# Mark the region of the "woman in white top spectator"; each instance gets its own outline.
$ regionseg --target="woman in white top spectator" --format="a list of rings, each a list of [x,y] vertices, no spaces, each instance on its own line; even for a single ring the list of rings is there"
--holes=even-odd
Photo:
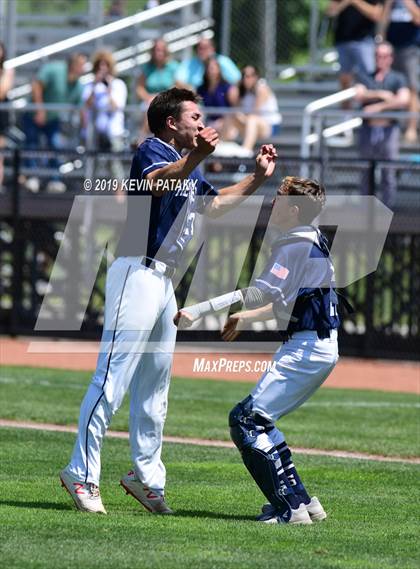
[[[251,65],[246,65],[242,71],[242,77],[238,88],[236,88],[236,106],[241,107],[241,112],[235,114],[230,118],[228,130],[222,134],[222,138],[232,140],[239,134],[243,140],[242,145],[251,155],[258,140],[265,140],[278,134],[280,130],[281,116],[279,112],[276,98],[273,92],[265,80],[261,78],[256,67]]]
[[[107,51],[99,51],[94,55],[93,64],[94,81],[84,87],[83,98],[86,109],[87,140],[89,145],[93,142],[93,147],[100,151],[106,151],[121,152],[124,147],[124,110],[127,99],[127,89],[125,83],[120,79],[116,78],[114,69],[115,65],[114,59],[111,53]],[[122,179],[124,175],[121,162],[113,159],[111,163],[111,169],[114,177]]]

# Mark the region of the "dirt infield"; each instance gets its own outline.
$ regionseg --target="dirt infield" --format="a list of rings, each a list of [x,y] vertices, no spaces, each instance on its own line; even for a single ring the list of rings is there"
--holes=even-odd
[[[410,464],[420,464],[420,458],[413,458],[394,456],[386,456],[373,454],[310,448],[294,447],[292,450],[297,453],[314,456],[329,456],[337,458],[341,458],[361,460],[369,460],[381,462],[400,462]],[[77,426],[72,426],[59,425],[48,423],[39,423],[28,421],[17,421],[0,419],[0,428],[12,428],[47,431],[54,432],[77,433]],[[220,448],[235,448],[233,443],[229,441],[190,438],[171,436],[164,436],[164,441],[168,443],[215,447]],[[124,439],[130,438],[128,432],[108,430],[106,436],[111,438]]]
[[[335,388],[369,389],[420,394],[420,364],[416,362],[375,360],[365,360],[353,358],[342,358],[324,386]],[[30,340],[23,338],[16,339],[0,338],[0,365],[16,365],[77,370],[94,370],[98,351],[98,342],[46,341]],[[201,378],[255,382],[260,376],[265,362],[271,361],[271,356],[267,354],[244,354],[184,352],[174,355],[173,375],[200,379]],[[247,367],[243,366],[246,361]]]

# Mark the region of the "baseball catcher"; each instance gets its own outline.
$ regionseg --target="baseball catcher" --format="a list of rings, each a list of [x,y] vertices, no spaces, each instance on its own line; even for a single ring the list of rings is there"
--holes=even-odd
[[[337,329],[341,323],[337,312],[338,298],[334,284],[334,269],[330,256],[326,238],[312,223],[325,205],[325,189],[315,180],[287,177],[283,181],[273,202],[271,221],[279,231],[272,247],[271,255],[261,275],[247,287],[180,310],[173,320],[180,327],[187,327],[203,316],[223,310],[232,305],[235,312],[228,319],[222,331],[223,340],[232,341],[252,322],[276,318],[283,343],[274,355],[273,364],[262,376],[253,391],[232,409],[229,416],[230,435],[242,456],[244,464],[268,501],[257,520],[268,523],[308,524],[326,518],[326,513],[319,500],[309,494],[298,473],[283,433],[275,426],[275,422],[302,405],[328,377],[338,360]]]

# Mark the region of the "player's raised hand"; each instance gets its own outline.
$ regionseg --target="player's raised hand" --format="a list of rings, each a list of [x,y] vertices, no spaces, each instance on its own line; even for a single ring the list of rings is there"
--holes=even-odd
[[[219,136],[217,132],[214,128],[210,127],[204,127],[198,134],[196,138],[196,144],[195,151],[201,155],[206,156],[210,155],[215,149],[219,141]]]
[[[184,310],[179,310],[174,317],[173,321],[176,326],[181,330],[191,327],[194,321],[192,317]]]
[[[236,339],[240,332],[239,329],[239,324],[241,319],[239,314],[234,314],[229,317],[224,326],[221,334],[224,341],[232,341]]]
[[[256,174],[265,177],[270,177],[274,172],[276,163],[277,153],[275,147],[271,144],[266,144],[261,146],[261,147],[256,158]]]

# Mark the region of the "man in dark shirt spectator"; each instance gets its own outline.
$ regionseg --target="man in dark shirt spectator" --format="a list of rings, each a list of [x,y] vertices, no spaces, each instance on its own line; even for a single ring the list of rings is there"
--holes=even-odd
[[[384,20],[385,26],[387,25],[386,38],[394,47],[394,63],[393,67],[398,71],[402,72],[406,76],[410,92],[410,101],[409,110],[413,113],[418,113],[419,109],[419,100],[418,96],[419,84],[420,52],[420,0],[386,0]],[[408,121],[405,133],[405,138],[407,142],[413,144],[418,141],[417,126],[418,118],[412,117]]]
[[[375,24],[380,21],[383,15],[383,0],[331,0],[325,12],[329,17],[336,18],[334,42],[338,52],[340,67],[340,84],[342,89],[346,89],[352,86],[355,72],[372,73],[375,67],[374,52],[374,46]],[[351,103],[345,102],[342,108],[349,108]]]
[[[393,62],[393,46],[387,42],[382,42],[376,46],[376,71],[372,74],[359,76],[359,82],[356,86],[357,92],[357,98],[361,103],[364,112],[374,115],[385,111],[402,110],[408,108],[410,93],[403,75],[391,69]],[[365,159],[386,160],[398,160],[400,128],[397,120],[378,116],[371,118],[365,118],[361,127],[359,143],[360,156]],[[395,168],[384,166],[381,170],[381,183],[384,203],[391,207],[394,203],[396,194],[396,187]],[[363,173],[361,191],[365,194],[369,193],[369,172]]]

